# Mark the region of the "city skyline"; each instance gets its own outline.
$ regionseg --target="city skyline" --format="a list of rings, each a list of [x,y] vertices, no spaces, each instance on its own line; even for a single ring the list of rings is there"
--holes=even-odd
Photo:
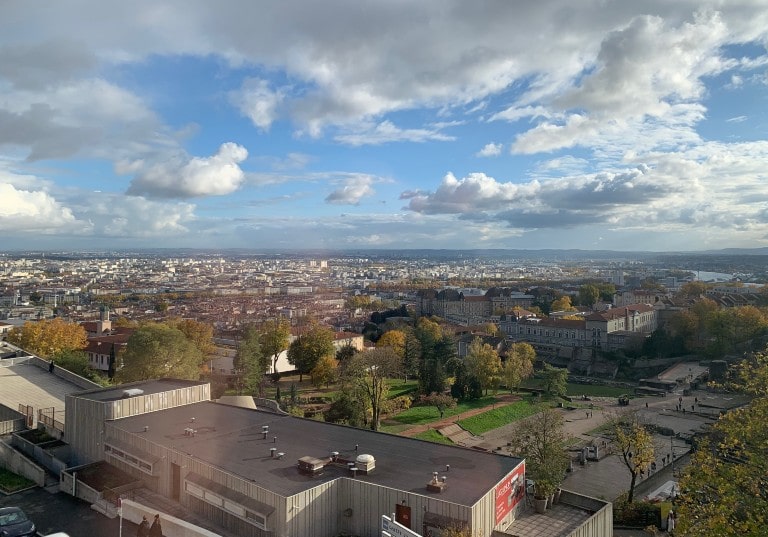
[[[768,246],[768,134],[768,11],[757,1],[731,6],[713,2],[572,3],[552,0],[529,5],[500,2],[465,2],[231,3],[225,8],[202,2],[97,3],[90,0],[57,5],[5,4],[0,10],[0,224],[5,249],[236,248],[307,249],[569,249],[631,251],[691,251]]]

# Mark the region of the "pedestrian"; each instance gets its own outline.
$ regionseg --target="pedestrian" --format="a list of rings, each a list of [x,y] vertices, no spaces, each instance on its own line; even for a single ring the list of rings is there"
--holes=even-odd
[[[589,418],[589,411],[586,411],[586,418]]]
[[[667,531],[670,532],[674,531],[675,528],[676,518],[674,511],[670,510],[670,511],[667,518]]]
[[[159,514],[156,514],[153,522],[149,530],[148,537],[162,537],[162,529],[159,517]]]
[[[691,408],[692,413],[695,409],[695,405],[694,403],[691,407]]]
[[[645,407],[648,408],[649,407],[648,402],[645,402]]]
[[[49,365],[48,369],[49,373],[53,373],[55,365],[53,359],[51,359],[49,363]]]
[[[137,531],[137,537],[149,537],[150,531],[150,526],[146,516],[143,516],[140,524]]]

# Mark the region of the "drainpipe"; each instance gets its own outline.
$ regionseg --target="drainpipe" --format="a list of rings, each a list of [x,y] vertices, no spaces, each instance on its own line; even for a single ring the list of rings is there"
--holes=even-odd
[[[72,496],[75,497],[76,491],[76,473],[78,472],[73,472],[72,475],[73,480],[72,483]]]

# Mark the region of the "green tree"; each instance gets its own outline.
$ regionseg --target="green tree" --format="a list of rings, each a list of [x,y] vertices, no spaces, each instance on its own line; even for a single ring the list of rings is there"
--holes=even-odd
[[[521,342],[512,344],[503,368],[503,375],[507,388],[511,391],[518,390],[521,382],[530,377],[533,373],[533,368],[536,356],[535,350],[529,343]]]
[[[620,458],[629,471],[631,476],[630,487],[628,493],[627,502],[632,503],[634,499],[634,492],[638,475],[648,472],[654,459],[654,445],[652,436],[643,425],[639,423],[637,415],[633,413],[628,413],[619,416],[613,420],[612,428],[615,439],[615,444],[619,452]]]
[[[344,369],[345,383],[351,386],[355,393],[359,394],[371,409],[372,418],[370,424],[370,428],[375,431],[379,429],[381,414],[385,409],[389,387],[386,379],[400,374],[402,360],[389,348],[379,348],[357,353],[346,365]]]
[[[90,367],[88,359],[85,352],[77,350],[63,351],[55,356],[54,360],[57,366],[103,386],[109,385],[111,381],[98,373],[95,369]]]
[[[270,319],[262,325],[260,338],[262,349],[265,355],[271,358],[273,372],[277,372],[277,363],[280,353],[284,351],[288,348],[291,331],[290,323],[284,319]]]
[[[457,405],[457,400],[450,395],[443,393],[434,393],[434,392],[428,395],[424,395],[420,396],[420,402],[426,406],[433,406],[437,408],[441,419],[443,418],[445,410],[451,408],[455,408]]]
[[[85,329],[79,324],[65,321],[59,317],[49,320],[29,321],[20,327],[14,327],[8,334],[7,339],[10,343],[42,358],[50,359],[59,354],[64,352],[84,349],[87,343],[87,335]]]
[[[497,352],[489,344],[484,344],[480,338],[475,338],[469,346],[468,352],[465,360],[468,374],[478,380],[480,384],[487,394],[489,388],[497,388],[501,378],[502,364]]]
[[[594,306],[594,305],[600,297],[601,293],[599,288],[595,285],[591,284],[587,284],[580,286],[578,293],[579,304],[590,307]]]
[[[554,409],[546,409],[530,417],[521,421],[515,430],[512,440],[512,446],[516,455],[526,459],[526,471],[536,480],[536,497],[545,497],[552,493],[559,486],[563,479],[570,460],[567,450],[567,441],[562,414]]]
[[[568,370],[564,368],[558,368],[554,367],[549,364],[545,364],[542,373],[543,383],[543,387],[546,393],[552,395],[562,396],[566,395],[567,391]]]
[[[270,363],[270,357],[265,355],[261,347],[260,337],[261,335],[254,325],[244,327],[233,362],[233,367],[236,372],[238,395],[244,391],[252,396],[259,389],[259,395],[263,397],[263,380]]]
[[[118,355],[123,366],[117,370],[116,377],[119,382],[128,382],[169,377],[173,378],[195,380],[199,379],[200,373],[200,367],[204,361],[204,357],[198,348],[179,330],[166,325],[153,323],[140,327],[128,339],[125,351]]]
[[[328,355],[334,355],[334,332],[328,328],[316,324],[311,326],[307,333],[300,336],[291,343],[288,350],[288,360],[291,365],[295,366],[300,375],[300,383],[303,379],[303,374],[309,373],[315,366],[321,357]]]

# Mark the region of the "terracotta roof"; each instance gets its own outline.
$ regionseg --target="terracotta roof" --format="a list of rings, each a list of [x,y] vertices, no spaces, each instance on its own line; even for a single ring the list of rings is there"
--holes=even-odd
[[[643,313],[655,310],[652,305],[644,304],[634,304],[626,306],[615,308],[600,312],[596,312],[586,316],[586,319],[592,321],[598,321],[602,320],[606,321],[624,317],[627,315],[632,315],[636,313]]]

